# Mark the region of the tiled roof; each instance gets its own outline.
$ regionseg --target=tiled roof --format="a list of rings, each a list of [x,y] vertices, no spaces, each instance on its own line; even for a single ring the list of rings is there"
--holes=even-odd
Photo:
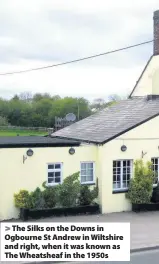
[[[52,147],[61,146],[77,146],[81,143],[74,140],[64,139],[55,138],[39,136],[18,136],[14,137],[0,137],[0,148],[5,147],[3,148],[16,147],[49,147],[54,146]]]
[[[57,137],[74,139],[89,142],[100,143],[104,143],[109,141],[120,135],[158,115],[159,115],[159,99],[158,97],[152,100],[148,100],[147,97],[137,97],[121,101],[118,103],[95,114],[56,132],[51,135]]]

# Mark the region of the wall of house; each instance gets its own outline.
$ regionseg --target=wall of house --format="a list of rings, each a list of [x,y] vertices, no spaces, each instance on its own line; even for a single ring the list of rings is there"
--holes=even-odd
[[[131,205],[129,201],[125,197],[125,193],[113,193],[113,160],[118,160],[129,159],[134,161],[138,159],[142,158],[142,150],[145,154],[143,158],[144,161],[150,161],[152,157],[159,157],[159,133],[158,135],[159,127],[159,117],[157,117],[136,128],[109,142],[101,147],[102,155],[102,163],[101,167],[102,173],[102,213],[118,212],[131,210]],[[124,152],[121,151],[121,147],[123,144],[127,146],[127,150]]]
[[[40,187],[43,182],[47,180],[47,163],[63,162],[63,178],[64,178],[80,170],[80,161],[95,161],[95,171],[98,171],[97,160],[97,147],[92,145],[86,145],[78,147],[75,147],[76,152],[73,156],[68,153],[69,147],[53,148],[32,148],[34,152],[33,156],[26,159],[23,165],[23,156],[26,152],[28,148],[6,149],[0,149],[0,183],[0,220],[6,219],[17,218],[18,216],[18,210],[14,206],[13,199],[13,195],[21,189],[25,189],[29,191],[33,191],[36,187]]]
[[[132,95],[133,96],[144,96],[152,94],[159,95],[159,55],[157,56],[153,56],[147,66],[144,72],[142,77],[137,84],[135,89]]]

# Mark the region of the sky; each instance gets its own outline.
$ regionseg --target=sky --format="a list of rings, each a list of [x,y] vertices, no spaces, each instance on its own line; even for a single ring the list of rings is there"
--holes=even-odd
[[[49,65],[63,62],[97,54],[135,44],[153,39],[153,12],[159,8],[158,0],[113,0],[109,1],[103,0],[32,0],[0,0],[0,73],[21,70]],[[14,94],[19,94],[25,92],[29,92],[33,94],[46,92],[52,95],[84,97],[91,101],[96,98],[101,98],[106,99],[109,95],[116,94],[123,96],[128,95],[133,88],[148,60],[153,53],[153,44],[151,43],[146,45],[134,48],[129,50],[111,54],[89,60],[40,71],[36,71],[28,73],[2,76],[0,76],[0,96],[7,99],[11,98]]]

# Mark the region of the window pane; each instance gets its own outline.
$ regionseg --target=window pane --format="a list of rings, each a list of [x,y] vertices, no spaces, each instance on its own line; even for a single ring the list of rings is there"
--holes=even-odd
[[[118,174],[117,177],[116,177],[118,182],[120,182],[120,174]]]
[[[86,170],[82,169],[81,171],[81,175],[86,175]]]
[[[126,178],[126,173],[124,173],[123,176],[123,181],[125,181],[127,177]]]
[[[127,180],[131,179],[130,178],[130,174],[128,172],[127,176]]]
[[[86,163],[81,163],[81,169],[86,169]]]
[[[53,178],[48,178],[48,183],[53,183]]]
[[[127,160],[127,166],[130,166],[130,160]]]
[[[126,168],[127,167],[123,168],[123,173],[126,173]]]
[[[93,175],[93,171],[94,170],[91,169],[87,170],[87,174],[88,176],[92,176]]]
[[[130,167],[127,168],[127,173],[130,173]]]
[[[61,181],[60,177],[56,177],[55,180],[56,183],[60,183]]]
[[[57,177],[61,176],[61,172],[59,171],[57,172],[55,172],[55,177]]]
[[[117,161],[117,167],[120,167],[120,161]]]
[[[121,169],[119,168],[117,168],[117,173],[120,174]]]
[[[126,188],[127,186],[127,182],[125,180],[123,183],[123,188]]]
[[[54,177],[54,172],[48,172],[48,177]]]
[[[54,164],[50,164],[49,166],[48,164],[48,169],[54,169]]]
[[[93,163],[88,163],[87,168],[89,169],[93,169]]]
[[[87,182],[86,181],[86,176],[82,176],[81,179],[81,183]]]
[[[116,189],[116,183],[113,183],[113,189]]]
[[[92,182],[93,180],[93,176],[87,176],[86,179],[87,182]]]
[[[116,173],[116,169],[114,167],[113,169],[113,174],[115,174]]]
[[[116,181],[116,175],[113,175],[113,182]]]
[[[126,161],[123,161],[123,167],[126,167]]]
[[[116,184],[116,188],[120,189],[118,188],[122,187],[120,186],[120,182],[117,182]]]
[[[60,169],[61,168],[61,164],[55,164],[55,169]]]

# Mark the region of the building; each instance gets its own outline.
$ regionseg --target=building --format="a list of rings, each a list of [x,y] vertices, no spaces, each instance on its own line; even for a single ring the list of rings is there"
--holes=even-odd
[[[28,137],[0,138],[0,177],[1,181],[0,190],[0,219],[18,218],[18,210],[14,207],[13,200],[13,195],[21,189],[33,190],[47,180],[48,184],[52,185],[61,183],[65,177],[75,172],[80,171],[80,176],[81,184],[85,184],[94,185],[98,177],[99,191],[99,198],[98,198],[102,213],[118,212],[131,210],[131,205],[125,196],[130,178],[133,177],[133,161],[142,158],[146,161],[151,159],[154,165],[154,170],[159,174],[159,138],[158,134],[159,128],[159,11],[154,12],[154,50],[153,55],[148,62],[128,99],[120,102],[70,126],[60,130],[52,134],[52,138],[42,137]],[[72,147],[76,153],[71,153]]]

